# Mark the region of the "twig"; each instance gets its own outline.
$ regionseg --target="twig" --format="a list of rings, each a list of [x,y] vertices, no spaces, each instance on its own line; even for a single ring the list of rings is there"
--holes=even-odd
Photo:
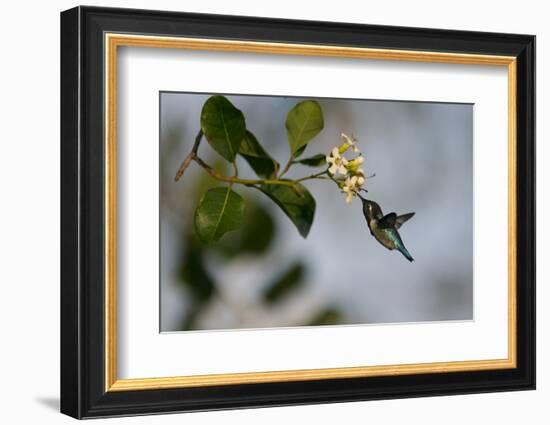
[[[340,182],[333,177],[330,173],[327,173],[328,176],[330,180],[332,180],[339,188],[340,186]]]
[[[200,157],[194,156],[192,159],[203,168],[214,178],[218,180],[230,183],[237,183],[250,186],[255,185],[283,185],[292,187],[296,186],[294,181],[282,180],[264,179],[266,180],[245,179],[234,177],[226,176],[219,173],[215,170],[209,165],[204,162]]]
[[[296,182],[299,182],[312,179],[321,178],[321,176],[323,176],[328,173],[328,170],[324,170],[324,171],[308,176],[297,179]]]
[[[294,163],[292,155],[291,155],[288,161],[285,166],[282,170],[279,176],[280,179],[290,168]]]
[[[194,145],[190,153],[186,157],[183,161],[178,170],[175,176],[175,180],[176,182],[181,178],[193,159],[197,156],[198,148],[203,135],[202,128],[198,133],[195,139]]]

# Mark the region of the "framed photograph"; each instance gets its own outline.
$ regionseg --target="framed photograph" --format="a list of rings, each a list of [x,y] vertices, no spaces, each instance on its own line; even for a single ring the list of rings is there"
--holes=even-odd
[[[61,13],[61,189],[62,193],[61,366],[61,412],[78,418],[535,389],[535,36],[119,9],[79,7]]]

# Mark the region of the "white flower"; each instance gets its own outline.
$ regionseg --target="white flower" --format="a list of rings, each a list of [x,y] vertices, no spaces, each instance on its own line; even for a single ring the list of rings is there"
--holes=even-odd
[[[357,185],[358,181],[358,177],[357,176],[354,176],[346,178],[344,185],[343,190],[346,194],[346,200],[345,198],[346,203],[351,203],[351,202],[353,198],[357,194],[360,189],[360,184],[359,186]]]
[[[357,183],[358,186],[363,186],[364,182],[365,184],[364,170],[361,168],[357,168],[355,176],[356,174],[358,178]]]
[[[337,173],[342,175],[346,175],[347,173],[346,165],[348,164],[348,160],[344,157],[341,156],[338,147],[334,147],[331,154],[326,156],[326,161],[330,166],[328,171],[333,175],[337,175]]]
[[[356,145],[357,141],[353,136],[351,137],[347,136],[345,133],[341,133],[341,137],[343,142],[339,149],[341,153],[347,151],[349,147],[352,147],[352,150],[357,153],[359,150]]]
[[[351,176],[348,175],[344,182],[341,186],[342,190],[346,195],[345,199],[346,203],[351,203],[352,199],[360,192],[365,181],[364,175],[361,169],[361,172]]]
[[[346,195],[345,198],[346,203],[351,203],[354,196],[357,196],[365,183],[366,179],[361,165],[364,161],[364,158],[356,145],[357,141],[353,136],[349,136],[341,132],[342,143],[340,146],[334,147],[326,157],[326,161],[328,165],[328,173],[335,177],[333,179],[340,189]],[[344,153],[352,148],[354,152],[359,153],[352,159],[345,158]],[[339,174],[344,177],[338,177]]]

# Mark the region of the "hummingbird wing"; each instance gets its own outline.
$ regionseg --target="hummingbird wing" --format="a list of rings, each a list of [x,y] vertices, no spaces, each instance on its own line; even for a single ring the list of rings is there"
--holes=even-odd
[[[407,221],[415,215],[415,213],[409,213],[398,216],[393,212],[386,215],[379,220],[379,224],[381,228],[393,228],[398,229]]]
[[[398,229],[407,221],[415,215],[415,213],[413,212],[411,213],[407,213],[396,217],[395,222],[395,228]]]
[[[379,227],[383,229],[394,228],[394,227],[396,223],[397,216],[395,212],[393,212],[384,216],[378,220],[379,226]]]

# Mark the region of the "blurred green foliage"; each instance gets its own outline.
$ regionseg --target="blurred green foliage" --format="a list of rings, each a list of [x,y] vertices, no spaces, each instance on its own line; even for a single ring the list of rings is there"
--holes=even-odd
[[[209,313],[209,305],[219,294],[218,283],[211,270],[212,264],[208,262],[208,257],[221,258],[225,262],[237,261],[244,256],[262,257],[269,254],[276,236],[277,228],[273,214],[256,198],[246,198],[247,208],[243,225],[237,230],[228,234],[217,242],[206,244],[200,241],[194,230],[190,219],[181,238],[181,256],[179,262],[178,281],[186,290],[187,309],[178,330],[201,330],[200,318]],[[287,302],[301,289],[307,289],[307,270],[303,261],[298,259],[279,275],[257,284],[261,295],[259,301],[268,309]],[[342,315],[336,308],[320,307],[318,312],[313,314],[311,318],[303,323],[293,323],[297,326],[310,325],[326,325],[337,324],[342,321]],[[199,178],[195,190],[204,190],[206,182]]]
[[[312,326],[325,325],[335,325],[339,324],[344,323],[343,317],[341,312],[337,308],[333,307],[331,308],[327,308],[321,311],[312,318],[308,324],[308,325]]]
[[[291,295],[293,291],[299,289],[303,284],[303,278],[305,274],[305,270],[304,265],[300,262],[294,264],[287,270],[267,286],[263,293],[263,298],[266,303],[272,304],[282,300],[287,296]]]

